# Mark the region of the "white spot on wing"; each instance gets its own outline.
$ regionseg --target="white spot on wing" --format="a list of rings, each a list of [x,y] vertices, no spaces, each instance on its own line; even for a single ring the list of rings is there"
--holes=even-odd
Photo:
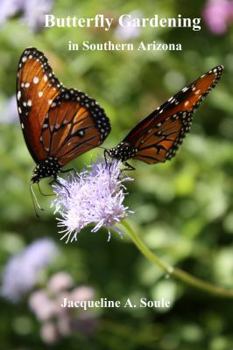
[[[184,87],[182,90],[182,92],[186,92],[188,89],[188,87]]]
[[[39,80],[39,79],[36,75],[33,79],[33,83],[36,84],[38,84]]]

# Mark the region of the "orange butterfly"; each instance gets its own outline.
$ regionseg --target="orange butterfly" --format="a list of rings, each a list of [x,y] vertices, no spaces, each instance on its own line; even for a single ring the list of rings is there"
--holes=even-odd
[[[37,164],[31,179],[33,183],[38,183],[42,178],[52,176],[55,180],[62,167],[75,158],[87,151],[102,144],[112,128],[104,111],[97,103],[97,102],[78,90],[65,88],[54,75],[46,57],[43,53],[34,48],[27,48],[23,53],[19,61],[17,77],[17,104],[21,125],[26,143],[29,151],[32,157]]]
[[[219,80],[223,72],[224,67],[219,65],[209,71],[190,84],[189,86],[185,87],[154,111],[147,117],[137,124],[121,142],[115,147],[105,152],[112,158],[120,160],[132,168],[126,161],[132,158],[151,164],[165,161],[174,157],[177,150],[182,143],[184,137],[191,127],[193,112],[197,109],[201,102],[215,86]]]

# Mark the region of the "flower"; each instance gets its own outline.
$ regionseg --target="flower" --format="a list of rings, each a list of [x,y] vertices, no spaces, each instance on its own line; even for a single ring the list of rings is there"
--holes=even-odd
[[[66,243],[70,241],[77,240],[77,235],[83,228],[89,224],[95,225],[91,232],[97,232],[102,226],[107,227],[110,239],[110,230],[113,226],[120,233],[115,226],[131,212],[123,203],[125,196],[125,187],[123,183],[132,179],[124,175],[120,170],[120,163],[114,160],[110,165],[103,161],[98,161],[92,165],[90,171],[84,170],[79,174],[72,176],[65,180],[61,178],[57,179],[60,184],[55,184],[53,187],[57,196],[51,205],[55,207],[55,213],[59,212],[58,226],[64,229],[61,233],[65,233],[61,239],[66,238]]]
[[[26,0],[25,2],[24,17],[25,20],[31,30],[36,31],[44,26],[44,15],[50,12],[52,8],[53,0],[40,0],[38,3],[38,0]]]
[[[56,325],[51,321],[43,323],[43,324],[41,328],[40,334],[43,341],[48,344],[53,344],[57,342],[59,338],[58,332],[56,328]]]
[[[57,255],[58,251],[57,247],[53,241],[47,238],[43,238],[34,242],[21,252],[11,258],[5,267],[3,274],[3,279],[1,288],[0,292],[2,296],[14,302],[19,301],[22,296],[29,291],[34,287],[38,279],[38,275],[40,271],[48,265],[54,258]]]
[[[2,0],[0,4],[0,24],[3,24],[6,20],[8,18],[15,15],[18,12],[22,9],[23,4],[23,0]]]
[[[72,290],[71,295],[71,299],[76,300],[82,301],[93,300],[94,298],[94,292],[93,288],[92,288],[88,286],[80,286]]]
[[[53,0],[40,0],[38,3],[38,0],[1,0],[0,5],[0,25],[4,24],[8,18],[16,15],[22,13],[23,15],[23,20],[27,23],[31,30],[36,31],[41,28],[44,24],[44,15],[50,12],[53,4]]]
[[[216,34],[223,34],[225,33],[230,22],[232,22],[233,18],[233,1],[231,0],[209,0],[206,5],[203,11],[203,16],[207,25],[212,32]]]
[[[72,277],[66,272],[62,272],[62,271],[53,275],[50,279],[48,283],[48,288],[51,293],[57,293],[70,288],[72,287],[74,282],[73,281]]]
[[[17,109],[16,99],[15,95],[14,95],[10,97],[3,102],[1,103],[0,101],[0,109],[1,119],[0,123],[9,124],[19,122],[18,114]]]
[[[52,301],[44,290],[37,290],[31,294],[29,300],[29,305],[31,309],[36,315],[39,321],[46,321],[53,317],[56,311],[56,306],[53,301]]]
[[[66,336],[79,332],[87,336],[92,334],[95,331],[97,323],[97,313],[91,310],[80,310],[79,308],[73,309],[69,307],[64,307],[60,306],[64,303],[64,298],[74,301],[95,300],[95,290],[90,286],[81,285],[79,286],[74,286],[73,279],[69,273],[62,271],[51,276],[47,284],[46,288],[36,290],[32,292],[28,300],[28,304],[31,310],[36,317],[40,325],[40,334],[42,339],[45,343],[52,344],[57,342]]]

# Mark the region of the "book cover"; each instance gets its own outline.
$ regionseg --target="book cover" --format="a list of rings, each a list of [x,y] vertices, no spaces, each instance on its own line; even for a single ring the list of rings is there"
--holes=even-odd
[[[233,0],[177,1],[117,1],[107,2],[63,0],[0,0],[0,112],[0,178],[1,284],[0,347],[4,349],[84,349],[229,350],[233,348],[233,223],[232,184],[233,164],[232,77],[233,67],[232,36]]]

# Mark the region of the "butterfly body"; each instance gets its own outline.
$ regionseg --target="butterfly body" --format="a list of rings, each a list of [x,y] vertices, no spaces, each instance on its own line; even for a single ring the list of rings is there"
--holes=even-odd
[[[31,179],[32,183],[37,183],[42,179],[48,177],[52,177],[56,178],[61,169],[61,165],[59,164],[57,159],[52,157],[49,157],[44,160],[38,162],[33,172],[33,174]]]
[[[135,148],[128,143],[123,141],[119,144],[119,145],[107,151],[110,157],[115,159],[120,160],[125,163],[128,159],[133,158],[134,158],[137,153],[137,148]]]
[[[109,133],[111,129],[109,121],[104,111],[95,100],[89,97],[84,93],[78,90],[65,88],[55,76],[46,58],[43,53],[34,48],[27,48],[20,58],[17,77],[17,102],[19,115],[22,129],[27,146],[30,153],[36,164],[36,167],[33,173],[32,182],[39,182],[42,178],[51,176],[56,179],[58,173],[67,163],[89,150],[102,144]]]
[[[153,164],[171,159],[175,156],[177,150],[182,143],[184,138],[191,128],[193,113],[197,109],[201,102],[215,86],[222,75],[223,67],[219,65],[215,67],[190,84],[189,86],[185,87],[154,111],[147,117],[137,124],[117,146],[107,151],[110,157],[125,162],[130,159],[137,159],[149,164]]]

